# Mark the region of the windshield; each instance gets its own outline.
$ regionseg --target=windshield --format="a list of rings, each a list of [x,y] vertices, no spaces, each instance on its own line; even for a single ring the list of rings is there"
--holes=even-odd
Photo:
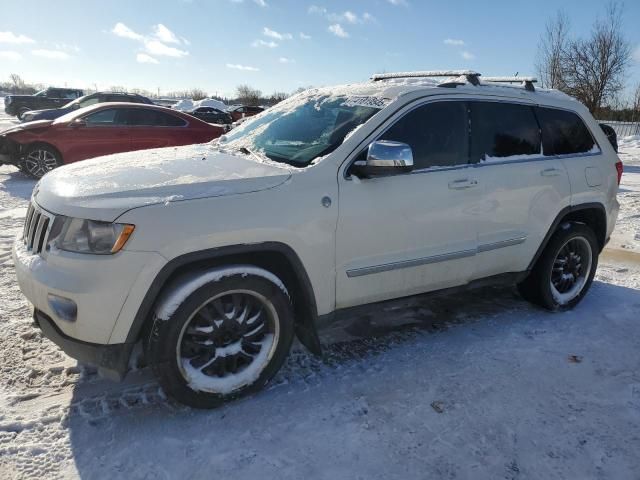
[[[347,135],[368,120],[384,106],[378,102],[372,102],[369,97],[357,97],[322,95],[305,95],[294,97],[283,102],[246,122],[230,133],[220,138],[219,146],[262,155],[274,161],[285,163],[298,167],[304,167],[317,158],[328,154],[340,146]]]
[[[82,98],[75,99],[69,102],[62,107],[63,108],[71,108],[75,105],[80,103],[80,101],[85,97],[80,97]]]

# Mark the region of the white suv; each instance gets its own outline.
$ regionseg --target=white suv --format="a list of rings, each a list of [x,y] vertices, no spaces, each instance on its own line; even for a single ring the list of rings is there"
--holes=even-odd
[[[551,310],[571,309],[585,295],[592,281],[600,254],[614,227],[618,209],[616,197],[622,166],[611,143],[584,106],[562,93],[534,88],[532,79],[497,79],[508,83],[493,83],[473,72],[418,72],[375,76],[369,83],[306,91],[270,108],[212,144],[120,154],[65,166],[46,175],[34,190],[23,233],[15,242],[14,257],[20,287],[35,308],[34,317],[44,334],[74,358],[98,365],[103,372],[119,378],[126,373],[134,345],[142,342],[146,358],[169,396],[195,407],[210,407],[263,387],[283,364],[295,336],[314,353],[322,352],[316,328],[341,310],[454,287],[484,285],[490,282],[515,282],[525,298]]]

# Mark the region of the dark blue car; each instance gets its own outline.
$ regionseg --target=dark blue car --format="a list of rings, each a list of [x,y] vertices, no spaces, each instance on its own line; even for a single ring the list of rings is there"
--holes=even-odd
[[[131,103],[154,104],[151,100],[139,94],[119,92],[97,92],[76,99],[59,108],[40,110],[33,110],[22,114],[21,119],[23,122],[27,122],[39,120],[52,120],[80,108],[89,106],[97,103],[112,102],[126,102]]]

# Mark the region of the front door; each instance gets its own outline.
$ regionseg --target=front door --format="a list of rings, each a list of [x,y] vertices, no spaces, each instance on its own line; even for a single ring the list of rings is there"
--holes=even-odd
[[[105,155],[129,151],[131,147],[130,138],[130,130],[123,115],[124,108],[108,108],[83,116],[84,123],[80,124],[71,122],[64,131],[67,152],[65,162],[72,162]]]
[[[409,144],[413,149],[414,169],[412,173],[363,179],[353,177],[339,178],[340,197],[336,244],[336,308],[342,308],[455,286],[467,283],[474,273],[478,226],[476,207],[482,189],[468,156],[468,115],[466,102],[441,101],[419,105],[402,113],[378,139],[398,141]]]

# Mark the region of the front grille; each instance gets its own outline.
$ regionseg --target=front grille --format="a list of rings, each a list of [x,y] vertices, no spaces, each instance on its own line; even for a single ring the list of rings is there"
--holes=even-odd
[[[46,246],[47,239],[51,227],[53,223],[54,217],[45,212],[35,205],[31,203],[28,209],[23,230],[23,240],[27,250],[33,254],[40,254]]]

